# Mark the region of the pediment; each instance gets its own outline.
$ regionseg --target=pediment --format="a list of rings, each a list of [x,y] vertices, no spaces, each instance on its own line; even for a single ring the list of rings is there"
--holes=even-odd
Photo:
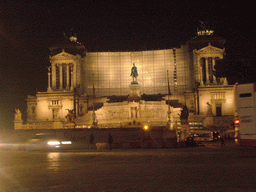
[[[223,55],[225,51],[225,49],[222,49],[212,46],[209,42],[208,46],[203,48],[199,50],[194,50],[196,54],[200,55],[211,54],[218,54]]]
[[[69,53],[65,52],[64,48],[62,51],[62,52],[53,56],[50,56],[50,59],[59,60],[75,60],[76,57],[73,55]]]

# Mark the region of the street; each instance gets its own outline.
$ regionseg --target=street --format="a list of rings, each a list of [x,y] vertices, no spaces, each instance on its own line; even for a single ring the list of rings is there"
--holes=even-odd
[[[226,142],[226,146],[221,147],[219,142],[211,142],[199,147],[191,148],[148,149],[106,150],[99,151],[95,150],[64,152],[17,151],[13,150],[8,151],[0,150],[0,191],[93,191],[157,191],[256,191],[256,150],[252,148],[247,148],[235,146],[234,142]]]

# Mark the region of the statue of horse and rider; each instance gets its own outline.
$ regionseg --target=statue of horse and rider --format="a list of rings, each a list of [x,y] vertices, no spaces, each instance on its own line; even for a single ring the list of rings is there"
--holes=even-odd
[[[137,83],[137,77],[138,75],[137,68],[133,62],[133,67],[132,67],[130,76],[132,76],[133,80],[132,84],[133,83]]]

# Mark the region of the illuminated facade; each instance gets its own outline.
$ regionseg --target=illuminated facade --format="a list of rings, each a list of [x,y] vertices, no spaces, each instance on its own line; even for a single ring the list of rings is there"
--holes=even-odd
[[[140,124],[148,123],[156,125],[163,125],[170,121],[172,129],[179,124],[179,115],[181,107],[186,105],[189,109],[191,122],[191,127],[198,127],[194,124],[199,124],[203,126],[212,126],[214,121],[214,116],[233,116],[233,86],[228,84],[226,78],[217,79],[214,75],[214,67],[217,60],[223,58],[225,52],[223,39],[216,38],[211,34],[200,32],[196,38],[189,41],[186,44],[176,48],[159,50],[152,50],[125,52],[87,52],[84,46],[77,41],[76,37],[67,38],[64,43],[50,48],[51,53],[49,58],[51,65],[48,69],[48,87],[46,92],[39,92],[34,96],[28,96],[27,101],[27,124],[22,124],[15,121],[15,129],[46,128],[67,128],[67,118],[68,110],[74,110],[74,123],[77,128],[90,127],[93,113],[95,113],[97,118],[98,127],[121,127],[132,126],[134,121]],[[136,65],[138,72],[137,80],[140,93],[142,97],[136,101],[129,102],[126,97],[130,93],[132,78],[130,75],[133,63]],[[161,99],[155,100],[145,99],[149,95],[158,95]],[[167,70],[169,73],[169,81],[171,96],[168,96],[168,87]],[[110,103],[111,98],[115,98],[118,101]],[[209,116],[209,106],[211,106],[212,116]],[[161,111],[160,117],[157,111]],[[171,117],[167,115],[171,113]],[[95,92],[96,97],[93,96]]]
[[[89,79],[94,79],[94,85],[95,85],[97,94],[101,96],[122,95],[127,95],[129,92],[129,86],[131,82],[130,72],[133,63],[135,63],[138,69],[139,75],[137,79],[143,94],[159,94],[157,93],[167,94],[167,70],[169,71],[171,80],[170,83],[171,91],[174,92],[174,56],[178,64],[176,73],[178,81],[178,92],[192,91],[193,87],[191,80],[192,75],[189,69],[189,61],[187,47],[182,45],[181,48],[168,49],[164,50],[141,51],[131,52],[105,52],[87,53],[84,70],[86,71],[87,77],[87,84],[88,94],[92,93],[92,87],[93,81],[89,81]]]

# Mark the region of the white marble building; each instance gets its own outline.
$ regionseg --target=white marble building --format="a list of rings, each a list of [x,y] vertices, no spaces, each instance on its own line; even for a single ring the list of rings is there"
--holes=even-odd
[[[165,126],[170,121],[170,128],[175,130],[179,125],[179,116],[181,108],[186,105],[189,110],[189,118],[190,128],[215,127],[222,126],[222,122],[232,119],[234,107],[233,85],[228,85],[226,78],[217,79],[214,74],[214,68],[216,61],[225,55],[224,40],[207,33],[202,33],[185,44],[171,49],[122,52],[87,52],[84,46],[73,36],[66,40],[61,44],[50,48],[51,53],[49,57],[50,63],[48,70],[48,86],[46,92],[39,92],[34,96],[27,96],[27,119],[25,124],[15,119],[14,123],[15,129],[51,129],[70,128],[70,123],[77,128],[90,128],[96,114],[97,127],[129,127],[147,124],[154,126]],[[132,78],[130,74],[134,62],[138,71],[137,81],[139,86],[138,90],[141,95],[140,99],[128,100]],[[68,122],[66,118],[69,110],[74,110],[74,122]],[[169,74],[169,84],[171,96],[168,95],[168,87],[167,70]]]

